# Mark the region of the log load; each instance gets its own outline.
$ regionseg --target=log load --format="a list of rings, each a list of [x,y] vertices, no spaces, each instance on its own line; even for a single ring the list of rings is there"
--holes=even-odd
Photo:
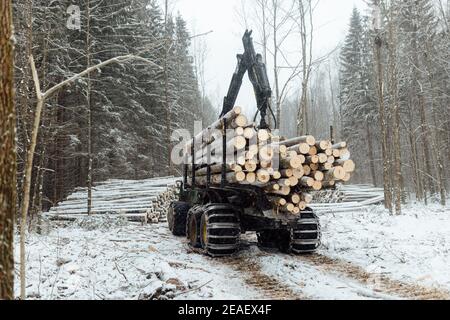
[[[329,140],[320,140],[310,135],[286,139],[282,137],[273,135],[270,130],[258,129],[254,123],[250,123],[242,113],[242,108],[236,107],[226,115],[199,134],[185,146],[185,151],[189,166],[192,161],[192,146],[194,142],[196,164],[195,169],[197,186],[220,185],[224,176],[227,183],[258,186],[264,190],[274,207],[275,213],[299,215],[313,200],[312,194],[322,190],[334,188],[338,183],[347,182],[351,179],[351,175],[355,170],[355,164],[350,158],[350,153],[346,142],[333,143]],[[210,135],[211,128],[226,133],[227,162],[225,166],[222,165],[222,153],[223,137],[216,134]],[[226,175],[221,175],[224,168]],[[224,121],[228,125],[224,129]],[[210,179],[206,178],[209,171]]]

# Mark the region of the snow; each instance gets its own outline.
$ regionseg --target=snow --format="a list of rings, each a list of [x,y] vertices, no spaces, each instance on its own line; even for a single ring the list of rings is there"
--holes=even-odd
[[[161,294],[160,299],[168,298],[181,299],[203,299],[207,298],[224,299],[256,298],[256,293],[244,286],[243,282],[238,279],[230,279],[228,275],[231,271],[227,268],[205,257],[188,252],[184,239],[172,237],[165,225],[142,225],[121,220],[112,223],[111,229],[105,228],[104,217],[100,217],[98,224],[101,228],[93,229],[92,218],[83,218],[65,227],[54,227],[47,235],[30,234],[27,239],[27,294],[29,298],[42,299],[149,299],[155,293]],[[16,261],[20,258],[16,250]],[[15,281],[17,293],[19,283]],[[110,217],[109,221],[120,218]],[[88,223],[83,219],[91,219]],[[201,286],[200,290],[194,290]]]
[[[213,259],[196,253],[189,249],[184,238],[178,238],[171,235],[165,223],[146,225],[127,221],[117,216],[85,218],[63,225],[53,222],[43,235],[32,233],[27,237],[27,294],[30,299],[222,299],[226,300],[283,298],[294,299],[395,299],[412,298],[400,290],[388,290],[378,283],[383,276],[396,286],[404,283],[431,289],[436,288],[446,294],[450,290],[450,208],[436,205],[425,206],[418,204],[412,204],[404,208],[403,216],[392,216],[380,206],[374,206],[348,213],[321,214],[323,237],[323,244],[317,255],[307,256],[286,255],[278,252],[258,249],[254,233],[243,236],[241,252],[235,257],[227,259]],[[18,244],[15,258],[18,262]],[[17,279],[16,286],[17,293],[19,284]],[[350,269],[346,271],[347,263]]]
[[[323,232],[323,245],[321,253],[347,260],[356,264],[371,272],[377,271],[399,280],[443,288],[450,291],[450,208],[434,204],[427,206],[419,204],[413,204],[405,207],[401,216],[392,216],[380,206],[375,206],[363,211],[359,211],[352,213],[339,213],[321,217]]]

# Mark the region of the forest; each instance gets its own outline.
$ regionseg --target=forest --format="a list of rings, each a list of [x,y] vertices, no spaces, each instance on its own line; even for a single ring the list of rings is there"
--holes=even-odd
[[[358,166],[351,181],[385,188],[386,207],[392,212],[401,213],[402,204],[415,200],[425,203],[438,201],[445,206],[450,184],[450,178],[445,168],[450,156],[447,146],[450,142],[449,65],[449,3],[445,1],[422,0],[412,1],[368,1],[367,9],[362,12],[355,7],[349,19],[348,31],[341,45],[319,57],[313,56],[314,40],[314,8],[306,5],[296,13],[296,1],[270,1],[259,0],[254,4],[255,16],[244,19],[247,24],[257,25],[263,52],[267,52],[267,60],[273,71],[271,76],[274,90],[274,103],[282,133],[292,137],[299,131],[321,137],[329,137],[332,125],[335,137],[349,143]],[[289,38],[298,39],[300,30],[301,52],[291,56]],[[284,65],[290,66],[286,72]]]
[[[25,233],[40,229],[41,216],[76,191],[88,188],[88,214],[91,210],[93,186],[111,179],[139,180],[182,175],[181,167],[173,165],[170,158],[174,143],[171,133],[180,128],[194,133],[194,121],[201,121],[204,129],[219,118],[222,101],[206,90],[205,63],[208,43],[187,21],[170,0],[2,0],[0,7],[0,81],[0,299],[13,297],[11,282],[13,262],[12,243],[15,220],[21,228],[21,262],[25,260]],[[316,50],[316,37],[321,37],[315,10],[320,0],[242,0],[235,9],[236,21],[245,29],[253,29],[256,46],[267,68],[272,89],[271,107],[275,115],[268,123],[287,139],[307,135],[347,142],[356,166],[351,183],[383,189],[384,207],[393,215],[401,215],[410,204],[447,207],[450,187],[450,175],[447,165],[450,161],[450,3],[446,0],[366,0],[364,11],[356,7],[348,18],[347,32],[337,47],[326,52]],[[24,283],[20,292],[24,299]]]
[[[75,82],[67,90],[59,90],[44,106],[34,163],[30,207],[34,213],[46,210],[64,198],[73,188],[86,186],[90,174],[93,181],[102,181],[109,178],[149,178],[162,173],[169,175],[174,173],[170,165],[169,148],[171,131],[180,128],[193,129],[194,120],[210,121],[217,116],[207,98],[201,96],[191,56],[189,52],[191,40],[186,24],[181,16],[164,15],[163,11],[155,1],[110,1],[106,7],[101,0],[79,1],[78,6],[85,9],[80,22],[83,26],[88,26],[88,30],[68,30],[66,25],[67,17],[66,10],[74,1],[52,1],[50,5],[45,1],[17,1],[13,7],[17,37],[15,78],[17,91],[18,155],[19,190],[32,127],[36,100],[30,66],[27,57],[33,53],[43,90],[102,61],[118,56],[133,54],[152,59],[158,67],[150,66],[144,62],[135,64],[111,65]]]
[[[46,1],[19,2],[14,5],[15,24],[17,31],[16,68],[18,143],[18,190],[22,189],[24,165],[32,128],[35,104],[34,86],[27,56],[33,54],[43,90],[91,66],[115,56],[135,54],[151,58],[161,69],[141,63],[107,67],[77,81],[66,90],[60,90],[45,103],[35,156],[30,203],[32,215],[49,208],[63,199],[73,188],[86,186],[91,175],[91,181],[102,181],[109,178],[146,178],[156,176],[162,172],[168,176],[175,173],[169,161],[171,132],[179,128],[193,129],[194,120],[202,120],[206,126],[214,120],[219,112],[201,90],[198,68],[194,63],[199,54],[191,52],[191,36],[183,18],[165,12],[156,1],[118,1],[104,7],[99,0],[89,0],[78,5],[85,10],[80,23],[89,27],[87,31],[67,30],[65,13],[73,1],[55,1],[49,6]],[[300,63],[286,81],[297,85],[299,76],[308,88],[300,87],[289,95],[282,92],[284,72],[274,66],[274,105],[283,134],[293,136],[298,131],[328,137],[330,124],[334,126],[338,136],[351,144],[359,158],[355,182],[386,186],[388,203],[405,202],[412,192],[417,199],[425,202],[437,199],[445,203],[449,180],[445,165],[450,155],[445,147],[450,138],[448,83],[448,4],[425,0],[413,2],[394,1],[381,5],[378,17],[361,13],[355,8],[350,20],[348,34],[340,50],[319,62],[308,56],[314,41],[311,29],[304,23],[305,34]],[[291,22],[284,9],[294,5],[287,1],[257,1],[253,6],[269,17],[264,20],[254,19],[252,26],[267,33],[262,35],[262,50],[273,63],[284,63],[284,48],[278,38],[291,37],[298,21]],[[302,21],[313,21],[313,13],[308,14],[306,2]],[[379,29],[373,28],[373,19],[379,19]],[[304,118],[305,127],[296,124],[300,118]],[[290,116],[301,108],[300,117]],[[381,46],[373,46],[376,38]]]

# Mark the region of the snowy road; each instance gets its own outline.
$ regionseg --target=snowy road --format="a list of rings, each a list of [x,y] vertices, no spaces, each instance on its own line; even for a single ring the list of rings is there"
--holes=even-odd
[[[111,227],[109,222],[99,224],[104,228],[94,229],[91,224],[73,225],[62,228],[53,227],[47,235],[30,235],[28,239],[28,264],[27,291],[30,298],[59,299],[228,299],[232,300],[241,299],[449,299],[450,283],[449,266],[450,252],[450,210],[437,207],[425,210],[413,206],[402,217],[391,217],[377,206],[370,211],[322,217],[324,236],[324,244],[318,254],[309,256],[294,256],[260,250],[256,245],[255,235],[248,235],[243,238],[242,250],[236,258],[214,259],[197,254],[188,248],[184,239],[172,237],[165,224],[143,226],[123,221],[116,221]]]

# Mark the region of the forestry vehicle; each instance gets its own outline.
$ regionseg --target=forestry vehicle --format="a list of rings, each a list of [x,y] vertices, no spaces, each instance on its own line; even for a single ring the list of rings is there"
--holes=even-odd
[[[265,192],[258,186],[228,183],[225,178],[226,162],[226,155],[224,151],[220,186],[209,183],[202,187],[196,181],[196,170],[199,166],[194,163],[184,165],[183,181],[179,181],[179,200],[171,204],[167,214],[169,228],[175,236],[186,236],[190,246],[212,257],[228,256],[238,252],[240,245],[240,235],[248,232],[256,232],[259,246],[266,248],[277,248],[283,252],[300,254],[313,252],[319,247],[321,234],[319,220],[312,210],[308,208],[297,215],[277,215]],[[224,99],[223,110],[220,119],[232,109],[238,96],[244,75],[248,71],[249,78],[254,88],[260,120],[260,128],[269,129],[266,119],[268,111],[275,118],[270,106],[271,92],[265,65],[260,54],[256,54],[251,35],[252,31],[246,31],[243,37],[244,53],[237,55],[238,64],[230,85],[228,93]],[[194,160],[195,148],[195,143],[192,143],[191,154]],[[223,141],[225,146],[227,138],[224,133]],[[207,166],[208,175],[210,175],[209,167]],[[227,124],[224,120],[224,130]]]

